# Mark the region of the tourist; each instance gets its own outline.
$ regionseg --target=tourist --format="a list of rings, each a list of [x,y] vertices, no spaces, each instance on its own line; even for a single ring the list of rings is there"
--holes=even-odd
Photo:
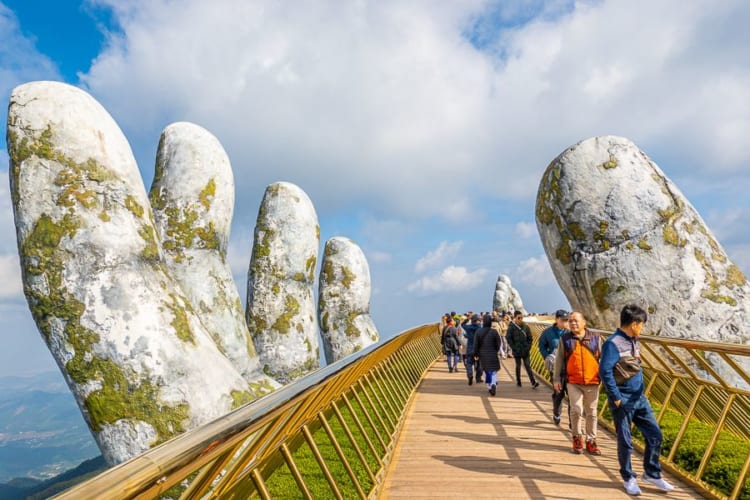
[[[450,373],[457,370],[457,366],[459,357],[459,351],[460,345],[453,318],[448,318],[447,324],[443,332],[441,339],[441,344],[446,355],[449,372]]]
[[[540,336],[538,344],[539,350],[544,360],[545,367],[549,374],[550,382],[554,384],[553,373],[558,346],[561,336],[568,331],[568,320],[569,316],[567,311],[561,309],[556,311],[555,316],[555,323],[544,330]],[[555,425],[559,425],[561,420],[561,413],[562,405],[566,392],[566,381],[564,376],[561,382],[561,389],[552,391],[553,413],[553,421]]]
[[[573,452],[579,454],[583,453],[582,420],[585,419],[585,450],[592,455],[601,455],[596,439],[598,418],[597,409],[600,382],[599,373],[599,361],[602,343],[600,335],[586,328],[586,320],[580,312],[574,311],[569,316],[569,331],[564,332],[560,338],[553,373],[554,389],[561,393],[563,389],[563,383],[566,384],[569,401],[569,415],[572,432]]]
[[[475,314],[470,317],[471,321],[469,324],[469,319],[465,320],[462,324],[464,332],[463,336],[466,341],[466,351],[465,364],[468,381],[468,385],[471,386],[475,379],[478,384],[482,379],[479,360],[474,357],[474,345],[476,332],[481,328],[480,315]]]
[[[522,362],[523,364],[533,389],[536,389],[539,385],[535,378],[530,362],[530,351],[533,344],[533,338],[529,326],[523,322],[523,313],[520,311],[514,311],[513,320],[509,325],[507,333],[507,337],[508,343],[512,351],[515,362],[515,368],[516,382],[518,387],[522,387],[520,367]]]
[[[484,372],[485,381],[490,395],[495,396],[497,388],[497,373],[500,368],[500,363],[498,355],[502,348],[501,340],[497,332],[491,328],[491,315],[485,315],[482,319],[482,327],[476,333],[474,341],[474,353],[475,359],[478,359]]]
[[[635,474],[631,466],[632,443],[631,424],[638,428],[644,437],[645,447],[643,467],[644,471],[643,480],[666,492],[675,488],[661,477],[661,468],[659,460],[663,438],[661,430],[648,400],[644,394],[644,381],[641,366],[639,337],[648,317],[647,312],[635,303],[623,307],[620,314],[620,327],[603,344],[599,372],[608,397],[608,403],[616,426],[618,459],[625,490],[629,495],[640,495],[641,491]]]

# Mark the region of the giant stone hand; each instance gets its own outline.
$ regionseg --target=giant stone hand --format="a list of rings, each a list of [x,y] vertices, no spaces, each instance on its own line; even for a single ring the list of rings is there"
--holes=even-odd
[[[187,429],[194,428],[279,386],[260,371],[225,256],[232,207],[233,181],[228,161],[220,145],[208,132],[191,124],[176,124],[166,129],[162,137],[150,204],[127,140],[109,114],[89,95],[75,87],[53,82],[34,82],[17,87],[11,95],[8,119],[11,187],[25,292],[32,314],[50,350],[63,373],[108,463],[119,463]]]

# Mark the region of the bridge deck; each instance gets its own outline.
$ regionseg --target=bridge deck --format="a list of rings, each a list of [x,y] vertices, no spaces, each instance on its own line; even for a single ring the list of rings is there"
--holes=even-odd
[[[560,428],[552,424],[551,388],[543,384],[536,390],[532,390],[523,371],[524,387],[518,388],[512,380],[513,360],[506,360],[501,371],[497,397],[488,396],[484,383],[468,386],[465,372],[448,373],[445,361],[434,364],[418,388],[385,478],[382,498],[448,497],[455,498],[562,498],[567,499],[614,498],[630,498],[623,490],[618,470],[615,438],[600,427],[598,440],[602,456],[572,455],[565,414]],[[695,490],[666,473],[663,475],[678,488],[667,495],[671,499],[702,498]],[[665,493],[641,481],[642,498],[665,498]],[[633,470],[642,475],[641,455],[633,455]]]

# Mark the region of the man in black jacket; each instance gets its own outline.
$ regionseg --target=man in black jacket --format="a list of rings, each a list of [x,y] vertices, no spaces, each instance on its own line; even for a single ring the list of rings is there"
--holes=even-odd
[[[471,316],[471,323],[469,323],[469,318],[468,318],[462,322],[463,336],[467,340],[466,349],[466,354],[465,363],[468,380],[468,385],[472,385],[475,379],[479,384],[482,380],[479,361],[474,358],[474,341],[476,333],[480,328],[480,317],[477,313]]]
[[[519,311],[514,312],[513,320],[508,327],[507,338],[515,360],[515,373],[518,388],[522,386],[520,368],[522,361],[525,368],[531,384],[535,390],[539,385],[535,378],[530,362],[530,352],[533,342],[533,338],[529,326],[523,322],[523,313]]]

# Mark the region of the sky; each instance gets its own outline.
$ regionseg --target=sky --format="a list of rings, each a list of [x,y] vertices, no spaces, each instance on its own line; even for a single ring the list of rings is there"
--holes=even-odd
[[[88,91],[110,112],[129,140],[148,190],[160,132],[173,121],[191,121],[211,131],[224,146],[232,163],[237,195],[228,257],[243,299],[255,220],[265,186],[276,181],[291,181],[307,192],[316,207],[321,227],[321,247],[332,236],[348,236],[360,245],[369,260],[373,286],[371,312],[382,338],[436,319],[445,311],[490,310],[497,275],[508,274],[529,311],[543,312],[569,306],[549,268],[534,222],[535,195],[544,168],[567,147],[592,136],[619,135],[633,140],[672,179],[702,215],[733,261],[750,275],[750,195],[750,30],[750,2],[743,0],[653,0],[613,1],[463,0],[459,2],[404,0],[309,1],[277,0],[0,0],[0,112],[5,122],[9,95],[14,86],[33,80],[64,81]],[[23,296],[8,180],[0,183],[0,376],[55,370],[55,364],[36,329]],[[8,159],[3,139],[0,151],[0,177],[8,179]]]

